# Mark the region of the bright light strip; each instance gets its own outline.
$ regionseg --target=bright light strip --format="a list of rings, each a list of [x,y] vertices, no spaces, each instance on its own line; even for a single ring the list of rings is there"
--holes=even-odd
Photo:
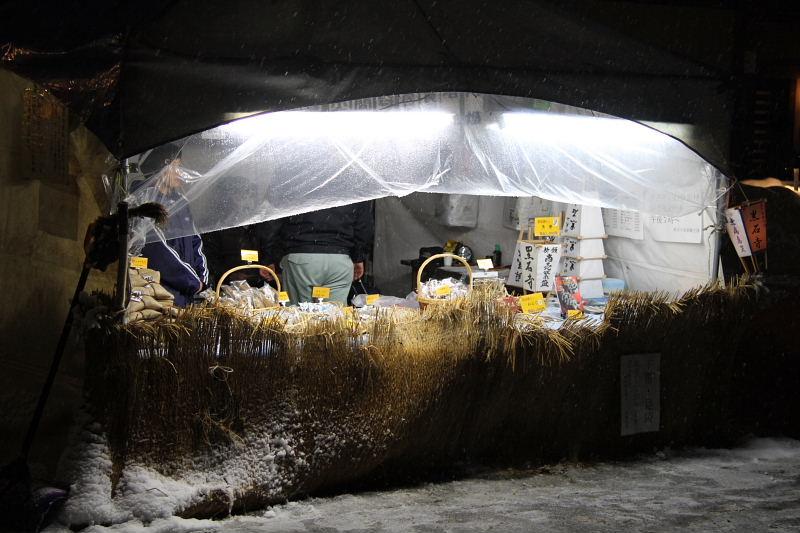
[[[503,131],[516,137],[548,143],[590,144],[612,144],[649,145],[661,143],[666,136],[647,127],[625,119],[535,112],[509,112],[502,115]]]
[[[454,117],[452,113],[428,111],[343,111],[323,112],[301,111],[287,111],[260,115],[235,121],[219,127],[226,132],[239,137],[248,138],[255,136],[281,138],[301,136],[306,137],[330,136],[365,137],[384,136],[406,138],[425,138],[438,133],[444,128],[452,124]]]

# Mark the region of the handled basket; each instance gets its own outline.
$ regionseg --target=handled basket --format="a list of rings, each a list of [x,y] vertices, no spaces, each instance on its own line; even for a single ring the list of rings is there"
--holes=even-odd
[[[428,264],[434,260],[441,258],[451,257],[462,263],[466,268],[469,279],[469,289],[472,290],[473,286],[473,275],[472,270],[467,261],[460,256],[449,253],[442,253],[433,255],[424,261],[418,270],[417,277],[417,299],[421,310],[424,310],[427,305],[435,305],[445,303],[453,300],[441,298],[430,298],[421,296],[422,283],[421,279],[423,271]]]
[[[219,300],[221,288],[226,278],[231,274],[237,271],[249,269],[263,269],[268,271],[276,282],[278,294],[281,292],[281,283],[276,273],[270,268],[266,266],[257,264],[249,264],[247,265],[241,265],[230,269],[221,276],[216,286],[216,296]],[[280,307],[279,302],[275,302],[274,305],[262,308],[254,308],[252,311],[256,312],[278,307]]]

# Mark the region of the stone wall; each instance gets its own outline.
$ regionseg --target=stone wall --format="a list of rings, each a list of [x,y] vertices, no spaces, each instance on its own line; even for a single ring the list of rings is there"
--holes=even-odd
[[[3,304],[0,308],[0,359],[3,369],[0,373],[0,457],[4,464],[18,453],[54,351],[80,271],[83,258],[82,242],[86,227],[100,212],[104,195],[99,171],[106,166],[107,151],[88,132],[71,118],[64,131],[68,172],[61,176],[33,176],[27,165],[31,158],[40,157],[36,150],[26,152],[24,136],[24,92],[34,88],[30,82],[0,69],[0,292]],[[66,353],[41,425],[31,458],[34,475],[45,476],[52,474],[81,395],[83,356],[76,342],[71,342]],[[110,290],[113,286],[113,272],[92,272],[88,288]],[[46,143],[39,150],[49,148]]]

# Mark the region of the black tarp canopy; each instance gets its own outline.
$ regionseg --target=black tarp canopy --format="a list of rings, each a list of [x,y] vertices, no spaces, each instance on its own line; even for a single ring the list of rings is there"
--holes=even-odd
[[[718,119],[725,106],[725,73],[627,36],[596,23],[580,11],[581,2],[454,0],[399,0],[392,2],[301,0],[279,0],[98,2],[92,0],[80,3],[4,3],[0,9],[4,67],[34,81],[65,101],[117,157],[130,156],[155,145],[227,122],[238,114],[286,109],[373,96],[419,92],[465,91],[532,97],[584,107],[631,119],[708,124]],[[700,149],[708,160],[721,163],[725,139],[719,138],[714,149]]]

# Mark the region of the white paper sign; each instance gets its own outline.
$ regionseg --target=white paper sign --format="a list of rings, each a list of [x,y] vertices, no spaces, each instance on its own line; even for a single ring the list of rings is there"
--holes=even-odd
[[[529,242],[519,241],[516,246],[514,258],[507,282],[508,285],[519,287],[531,292],[555,291],[555,277],[558,273],[558,266],[561,255],[561,246],[556,244],[536,245]]]
[[[566,276],[574,275],[577,276],[579,275],[579,261],[577,258],[569,257],[565,257],[563,262],[561,271],[561,275]]]
[[[662,242],[697,243],[702,243],[702,217],[700,212],[679,217],[673,217],[658,215],[647,215],[646,220],[649,231],[654,240]]]
[[[611,236],[615,236],[639,240],[643,240],[643,227],[641,215],[638,211],[603,208],[602,213],[606,233]]]
[[[483,270],[490,270],[493,268],[493,264],[492,259],[486,258],[484,259],[478,259],[477,261],[477,267]]]
[[[562,230],[562,234],[568,236],[581,236],[581,206],[577,204],[568,204],[564,214],[564,222]]]
[[[640,433],[660,431],[660,353],[627,355],[620,358],[621,416],[621,435],[625,436]]]
[[[733,244],[739,257],[748,257],[752,255],[749,243],[743,221],[741,211],[735,208],[730,208],[725,210],[726,224],[726,228],[731,241]]]

